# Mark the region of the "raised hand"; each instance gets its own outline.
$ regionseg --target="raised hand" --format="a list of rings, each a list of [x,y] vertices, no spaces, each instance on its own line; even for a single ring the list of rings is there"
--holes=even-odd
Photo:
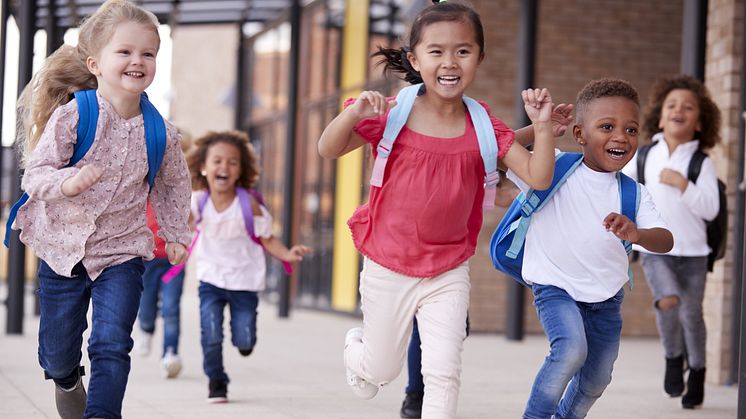
[[[65,180],[62,184],[61,189],[63,194],[68,197],[74,197],[91,188],[96,183],[97,183],[103,174],[103,169],[93,164],[89,164],[84,166],[83,166],[77,174]]]
[[[527,89],[522,91],[521,95],[524,102],[524,107],[528,116],[531,120],[533,124],[551,122],[552,116],[552,100],[549,91],[545,88],[541,89]]]
[[[169,242],[166,246],[165,250],[169,261],[172,265],[177,265],[185,263],[187,259],[188,255],[187,250],[185,246],[179,243]]]
[[[553,108],[551,117],[553,136],[558,137],[564,135],[567,129],[573,120],[572,113],[574,109],[574,105],[570,104],[560,104]]]
[[[377,91],[363,91],[356,99],[354,103],[348,109],[355,113],[359,119],[362,119],[384,114],[389,109],[396,105],[396,101],[387,101],[386,97]]]
[[[606,230],[614,234],[617,238],[635,243],[639,241],[639,233],[636,224],[634,223],[627,217],[618,213],[613,212],[607,215],[603,221],[603,225]]]

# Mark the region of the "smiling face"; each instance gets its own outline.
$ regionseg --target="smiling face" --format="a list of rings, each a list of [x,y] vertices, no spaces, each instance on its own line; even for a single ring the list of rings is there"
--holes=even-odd
[[[666,139],[678,142],[686,142],[695,138],[695,133],[700,130],[700,109],[698,97],[693,91],[686,89],[674,89],[667,94],[662,106],[659,127],[665,135]]]
[[[639,129],[640,108],[636,103],[624,97],[611,96],[594,99],[586,105],[581,119],[573,128],[573,135],[575,139],[583,148],[584,162],[590,169],[601,172],[613,172],[621,170],[633,156],[637,148]]]
[[[118,24],[110,40],[95,57],[89,57],[87,61],[89,70],[98,78],[98,88],[105,97],[112,98],[127,98],[138,97],[153,81],[156,68],[156,55],[158,51],[160,42],[158,34],[149,26],[134,22],[123,22]]]
[[[413,52],[408,52],[408,58],[413,68],[419,72],[424,83],[428,94],[432,93],[446,99],[456,99],[460,100],[465,90],[473,81],[483,54],[475,38],[475,33],[471,23],[465,20],[435,22],[423,28],[420,40],[414,47]]]
[[[205,173],[209,189],[213,193],[230,192],[235,190],[236,185],[241,173],[241,154],[239,149],[235,145],[224,142],[219,142],[210,146],[207,152],[204,165],[201,170]]]

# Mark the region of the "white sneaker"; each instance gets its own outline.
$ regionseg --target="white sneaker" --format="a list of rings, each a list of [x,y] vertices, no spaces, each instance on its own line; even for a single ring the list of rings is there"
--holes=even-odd
[[[141,329],[139,335],[135,342],[135,351],[139,356],[145,357],[150,354],[153,335],[153,333],[149,333],[142,330]]]
[[[351,388],[354,394],[363,399],[370,399],[376,396],[379,389],[379,387],[365,380],[357,375],[350,369],[346,368],[347,381]],[[351,342],[362,342],[363,331],[360,327],[351,329],[346,333],[345,340],[345,349]]]
[[[161,373],[164,378],[175,378],[180,372],[182,368],[182,363],[180,358],[178,354],[173,353],[173,349],[169,348],[164,356],[161,361]]]

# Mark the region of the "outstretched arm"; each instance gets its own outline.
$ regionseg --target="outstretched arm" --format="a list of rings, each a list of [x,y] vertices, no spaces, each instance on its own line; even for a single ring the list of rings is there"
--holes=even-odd
[[[304,255],[310,253],[312,249],[303,245],[295,245],[288,249],[280,240],[273,236],[268,238],[260,237],[260,239],[265,249],[273,256],[281,260],[288,262],[297,262],[302,260]]]
[[[554,168],[554,143],[551,118],[552,110],[552,104],[551,97],[547,89],[528,89],[521,92],[527,114],[532,121],[535,141],[533,153],[529,153],[526,149],[514,142],[503,159],[503,163],[510,169],[530,187],[534,189],[541,190],[548,188],[551,184]]]
[[[354,103],[347,108],[331,121],[322,133],[318,145],[318,151],[321,156],[328,159],[334,159],[362,146],[366,143],[360,136],[354,133],[353,128],[360,120],[378,115],[382,115],[390,108],[396,105],[396,101],[388,102],[382,94],[376,91],[364,91],[357,98]]]
[[[626,240],[639,245],[650,251],[658,253],[665,253],[671,250],[673,246],[673,237],[670,231],[660,227],[645,229],[638,229],[635,223],[625,216],[617,213],[612,212],[603,220],[603,224],[606,230],[611,232],[621,240]]]

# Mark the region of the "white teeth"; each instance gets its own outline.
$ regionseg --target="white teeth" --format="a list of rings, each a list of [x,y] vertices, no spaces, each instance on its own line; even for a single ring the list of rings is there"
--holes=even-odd
[[[141,72],[125,72],[125,75],[133,77],[141,77],[145,75]]]

